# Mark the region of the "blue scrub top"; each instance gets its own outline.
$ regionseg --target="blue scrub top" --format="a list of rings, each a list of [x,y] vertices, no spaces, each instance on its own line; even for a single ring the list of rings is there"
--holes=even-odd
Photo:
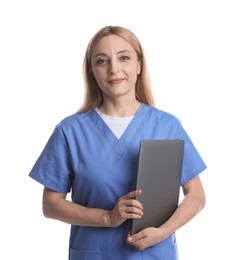
[[[135,189],[140,141],[146,139],[181,139],[185,141],[181,185],[186,183],[204,170],[206,166],[180,122],[175,116],[147,105],[142,104],[120,139],[117,138],[94,109],[84,113],[76,113],[62,120],[55,128],[43,151],[30,172],[30,177],[47,187],[58,192],[67,193],[71,191],[73,202],[89,207],[110,210],[114,207],[118,199],[125,194]],[[107,259],[124,260],[147,259],[172,260],[178,259],[175,234],[154,246],[141,251],[130,245],[126,242],[131,221],[126,221],[121,226],[114,228],[85,227],[72,225],[71,230],[69,248],[69,260]]]

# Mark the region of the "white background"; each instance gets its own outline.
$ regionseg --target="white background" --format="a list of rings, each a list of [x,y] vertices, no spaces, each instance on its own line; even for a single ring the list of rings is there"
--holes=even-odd
[[[54,0],[43,1],[25,0],[20,1],[2,0],[0,5],[0,106],[1,198],[0,230],[1,242],[0,259],[22,259],[26,260],[51,259],[66,260],[68,252],[69,225],[42,217],[41,203],[43,187],[27,176],[55,126],[60,120],[77,111],[83,100],[82,59],[88,42],[95,32],[105,25],[120,25],[131,29],[138,37],[143,45],[147,58],[157,107],[174,114],[180,119],[209,168],[201,176],[207,196],[207,206],[198,216],[177,232],[177,239],[181,260],[228,259],[242,259],[241,244],[241,196],[242,152],[241,96],[242,78],[242,15],[241,1],[228,0],[178,1],[147,1],[125,0],[121,1],[105,0],[72,1]]]

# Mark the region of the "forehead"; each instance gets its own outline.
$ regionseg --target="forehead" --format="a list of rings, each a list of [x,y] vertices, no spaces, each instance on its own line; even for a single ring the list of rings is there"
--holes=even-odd
[[[99,53],[103,53],[107,54],[112,53],[116,53],[123,50],[127,50],[130,52],[135,52],[134,48],[125,40],[121,37],[116,35],[110,35],[102,37],[99,41],[98,41],[93,49],[93,53],[95,54]]]

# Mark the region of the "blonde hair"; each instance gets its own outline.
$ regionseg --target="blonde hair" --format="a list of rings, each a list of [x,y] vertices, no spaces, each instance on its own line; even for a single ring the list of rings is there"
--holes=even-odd
[[[137,79],[135,88],[136,92],[136,99],[141,102],[153,106],[154,104],[154,100],[153,95],[151,89],[151,85],[147,66],[146,61],[142,47],[139,41],[135,35],[129,30],[125,28],[118,26],[107,26],[100,29],[93,37],[88,44],[83,63],[83,74],[85,90],[84,97],[84,101],[81,107],[77,112],[85,112],[93,108],[97,107],[102,103],[103,99],[102,92],[99,87],[93,75],[91,65],[91,60],[94,48],[98,41],[103,37],[110,35],[116,35],[122,38],[126,41],[133,47],[137,54],[138,61],[142,62],[141,63],[141,71]]]

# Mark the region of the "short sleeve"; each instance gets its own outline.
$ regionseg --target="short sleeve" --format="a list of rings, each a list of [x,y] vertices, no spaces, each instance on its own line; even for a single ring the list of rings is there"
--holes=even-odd
[[[58,124],[54,130],[42,152],[33,167],[29,174],[29,176],[38,182],[42,184],[48,188],[56,191],[65,193],[70,192],[71,187],[72,183],[72,169],[71,164],[69,147],[64,134],[61,128]]]
[[[177,138],[185,141],[184,152],[182,169],[181,180],[181,185],[183,185],[199,174],[207,168],[206,164],[205,163],[192,142],[190,138],[184,129],[181,124],[180,125]]]

